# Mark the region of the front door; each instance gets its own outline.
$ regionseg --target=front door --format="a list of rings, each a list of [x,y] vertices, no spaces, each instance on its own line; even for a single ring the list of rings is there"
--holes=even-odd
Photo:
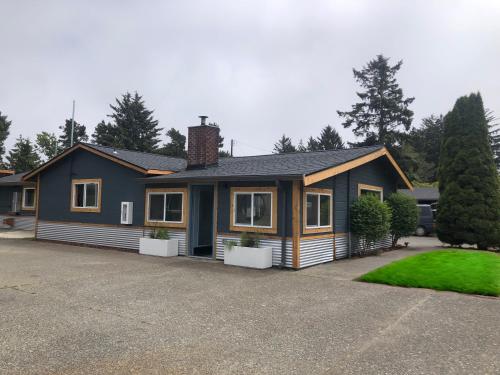
[[[213,253],[213,238],[214,197],[214,185],[192,185],[190,194],[191,200],[190,205],[189,238],[190,236],[189,246],[190,250],[189,253],[191,256],[212,257]]]

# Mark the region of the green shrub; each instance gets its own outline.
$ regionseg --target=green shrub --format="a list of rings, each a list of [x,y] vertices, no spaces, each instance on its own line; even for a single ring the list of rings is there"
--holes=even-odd
[[[240,237],[240,245],[243,247],[251,247],[258,248],[259,246],[259,237],[255,234],[251,233],[243,232]]]
[[[392,193],[386,201],[391,211],[391,223],[389,231],[391,235],[392,247],[396,246],[399,239],[406,236],[413,234],[417,226],[418,220],[418,212],[416,200],[414,198],[401,193]]]
[[[351,225],[351,232],[360,240],[360,255],[365,255],[376,241],[383,239],[389,233],[391,218],[391,213],[388,205],[380,201],[376,196],[369,195],[362,196],[352,204],[350,209]]]
[[[156,228],[151,232],[150,237],[153,239],[159,239],[166,240],[170,239],[170,235],[168,229],[164,228]]]

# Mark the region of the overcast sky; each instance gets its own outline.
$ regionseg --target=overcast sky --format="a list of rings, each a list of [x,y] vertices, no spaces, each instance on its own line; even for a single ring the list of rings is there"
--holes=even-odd
[[[417,1],[348,0],[342,1],[234,1],[45,1],[1,0],[0,5],[0,111],[12,121],[11,134],[7,142],[9,148],[19,134],[33,138],[38,131],[58,132],[58,126],[71,116],[72,99],[76,100],[76,120],[86,125],[91,135],[95,125],[110,113],[109,104],[126,91],[139,91],[164,128],[176,127],[186,134],[186,127],[198,123],[197,115],[203,114],[219,124],[227,146],[231,137],[236,140],[236,156],[272,152],[274,142],[285,132],[295,141],[317,135],[326,124],[334,126],[346,140],[354,140],[351,130],[343,128],[335,110],[347,110],[356,100],[355,92],[358,88],[352,74],[352,67],[360,68],[379,53],[391,58],[392,64],[401,58],[404,62],[398,78],[406,96],[414,96],[415,127],[423,117],[448,112],[459,96],[475,91],[481,91],[486,106],[500,115],[500,1]]]

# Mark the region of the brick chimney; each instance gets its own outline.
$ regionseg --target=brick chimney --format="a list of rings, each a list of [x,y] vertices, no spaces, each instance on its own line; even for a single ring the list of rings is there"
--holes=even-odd
[[[188,149],[187,168],[189,169],[204,168],[218,163],[218,150],[219,128],[216,126],[206,124],[206,120],[209,116],[198,116],[201,120],[201,124],[197,126],[192,126],[188,128]]]

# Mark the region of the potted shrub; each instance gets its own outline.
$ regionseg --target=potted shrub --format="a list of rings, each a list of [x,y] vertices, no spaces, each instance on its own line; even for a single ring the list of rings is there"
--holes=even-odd
[[[240,237],[240,243],[231,240],[224,243],[224,263],[228,265],[232,265],[251,268],[263,269],[272,267],[272,247],[259,247],[259,239],[256,235],[243,232]]]
[[[178,255],[178,239],[170,239],[169,231],[165,228],[155,228],[151,233],[150,237],[144,237],[140,238],[140,245],[139,252],[140,254],[158,256],[167,257],[174,256]]]

